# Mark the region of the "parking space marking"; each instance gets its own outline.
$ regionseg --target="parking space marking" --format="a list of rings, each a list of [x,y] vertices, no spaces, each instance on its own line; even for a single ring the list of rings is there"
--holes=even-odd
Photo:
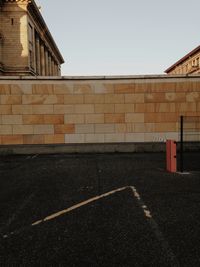
[[[92,198],[75,205],[74,205],[71,207],[58,212],[48,216],[43,219],[37,221],[33,223],[32,222],[32,226],[35,226],[47,221],[54,219],[64,214],[71,212],[73,210],[77,209],[90,203],[106,197],[129,188],[130,187],[123,187],[103,194]]]
[[[133,194],[133,197],[137,200],[138,204],[139,207],[143,210],[145,218],[146,218],[149,223],[149,224],[159,243],[170,261],[170,266],[176,267],[180,267],[179,263],[171,249],[167,241],[160,230],[158,225],[154,219],[153,218],[150,211],[143,201],[140,195],[137,190],[134,186],[126,186],[108,192],[101,195],[97,196],[94,197],[72,206],[68,208],[55,213],[48,216],[31,224],[31,226],[36,226],[48,221],[52,220],[79,208],[96,201],[127,189],[131,189]],[[13,234],[21,232],[22,228],[21,230],[13,232],[7,235],[2,236],[6,238]]]
[[[168,241],[167,241],[159,228],[158,224],[156,222],[153,218],[150,211],[143,201],[137,190],[134,186],[130,186],[131,189],[135,198],[136,198],[138,203],[140,207],[143,211],[145,216],[148,220],[150,226],[163,250],[167,256],[170,261],[170,266],[177,267],[181,266],[180,265],[176,257],[170,247]]]

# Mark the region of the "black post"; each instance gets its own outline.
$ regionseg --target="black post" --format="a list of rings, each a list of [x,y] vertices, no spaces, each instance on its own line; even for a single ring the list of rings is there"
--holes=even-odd
[[[184,121],[183,120],[183,116],[181,116],[180,119],[180,172],[183,172],[183,125]]]

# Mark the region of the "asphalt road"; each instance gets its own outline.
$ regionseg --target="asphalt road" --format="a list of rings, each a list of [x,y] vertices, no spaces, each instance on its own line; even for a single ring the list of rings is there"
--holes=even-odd
[[[200,171],[192,171],[188,174],[170,174],[165,171],[165,155],[161,153],[152,153],[119,154],[91,154],[12,156],[0,157],[0,266],[85,266],[89,267],[102,266],[128,266],[200,266]],[[199,155],[190,153],[191,169],[199,164]]]

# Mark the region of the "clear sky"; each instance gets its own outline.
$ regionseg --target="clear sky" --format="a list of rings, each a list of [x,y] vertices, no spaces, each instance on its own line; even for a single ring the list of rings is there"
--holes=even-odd
[[[191,50],[200,45],[200,29],[199,24],[200,0],[112,0],[35,0],[42,8],[42,14],[66,62],[62,67],[62,75],[124,75],[147,74],[159,74],[178,60]]]

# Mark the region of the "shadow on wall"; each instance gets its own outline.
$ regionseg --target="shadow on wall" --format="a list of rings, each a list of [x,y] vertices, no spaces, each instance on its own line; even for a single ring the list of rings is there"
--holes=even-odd
[[[0,75],[16,75],[16,73],[20,75],[28,65],[28,59],[27,48],[25,51],[25,46],[27,46],[27,40],[25,43],[25,39],[27,35],[23,33],[28,29],[22,26],[25,25],[26,15],[25,10],[18,5],[21,5],[17,2],[10,2],[0,1]]]

